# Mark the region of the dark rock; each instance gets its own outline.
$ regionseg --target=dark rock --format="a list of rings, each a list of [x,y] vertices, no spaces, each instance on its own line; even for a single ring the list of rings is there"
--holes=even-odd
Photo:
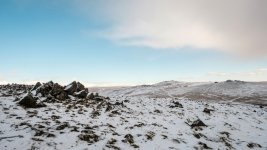
[[[66,94],[73,95],[74,91],[75,93],[77,89],[77,85],[76,81],[73,81],[73,82],[66,86],[64,90],[68,93]]]
[[[132,147],[135,148],[139,148],[139,146],[135,144],[131,144]]]
[[[256,147],[260,148],[263,147],[259,144],[255,143],[249,143],[246,145],[250,148],[255,148]]]
[[[41,130],[35,129],[35,135],[33,136],[42,136],[45,132]]]
[[[202,137],[207,138],[204,134],[200,133],[193,133],[193,136],[198,139],[200,139]]]
[[[76,91],[78,92],[84,90],[85,90],[85,86],[79,82],[77,82],[77,87]],[[87,90],[87,92],[88,92],[88,91]]]
[[[79,98],[86,98],[86,97],[88,93],[84,90],[81,90],[81,91],[73,93],[75,94],[73,95]]]
[[[48,81],[50,82],[45,83],[36,89],[36,94],[40,93],[41,94],[43,95],[41,96],[45,96],[49,95],[51,90],[52,90],[53,86],[54,83],[52,81]]]
[[[60,116],[52,115],[51,118],[53,121],[57,119],[58,119],[62,118]]]
[[[78,128],[79,130],[79,127],[73,126],[72,125],[71,129],[72,127],[71,132],[79,132]]]
[[[168,106],[171,108],[179,107],[177,108],[183,108],[183,105],[176,101],[174,101],[173,103],[172,101],[173,105]]]
[[[34,141],[39,141],[40,142],[45,140],[38,138],[37,138],[30,138]]]
[[[105,146],[107,147],[114,150],[122,150],[120,148],[114,145],[108,144]]]
[[[43,128],[44,128],[46,127],[40,124],[35,124],[34,127],[42,129]]]
[[[104,99],[104,97],[100,96],[95,96],[93,99],[93,100],[98,101],[103,101]]]
[[[95,110],[93,112],[92,110],[92,114],[91,112],[93,118],[101,115],[99,111]]]
[[[116,143],[118,141],[116,139],[112,138],[106,143],[112,145]]]
[[[122,106],[123,107],[124,106],[123,101],[121,102],[117,102],[119,101],[116,102],[112,105]]]
[[[129,103],[131,101],[128,100],[124,100],[125,103]]]
[[[114,108],[109,104],[108,103],[106,110],[105,109],[106,112],[112,110]]]
[[[58,130],[62,130],[66,128],[67,127],[69,127],[69,123],[65,122],[61,124],[55,129]]]
[[[161,111],[157,109],[153,111],[156,113],[161,113]]]
[[[93,133],[89,134],[81,134],[77,137],[80,137],[78,138],[84,141],[86,141],[90,143],[94,143],[98,141],[99,140],[99,136]]]
[[[202,146],[203,149],[213,149],[209,147],[208,148],[207,144],[206,144],[202,142],[197,143]]]
[[[36,108],[37,101],[33,98],[31,94],[28,94],[22,98],[19,102],[19,104],[27,108]]]
[[[63,91],[64,91],[64,88],[60,85],[57,83],[55,83],[52,88],[51,92],[49,93],[53,96],[55,96],[59,94]]]
[[[94,97],[95,97],[93,93],[91,93],[86,97],[89,99],[94,99]]]
[[[64,91],[63,90],[60,94],[56,95],[56,98],[59,100],[66,100],[64,99],[68,98],[68,94]]]
[[[151,131],[150,131],[144,136],[146,136],[148,140],[152,140],[155,135],[155,133]]]
[[[38,88],[42,85],[40,82],[37,82],[33,87],[31,90],[32,91],[36,90]]]
[[[49,133],[48,132],[47,137],[55,137],[55,135],[51,133]]]
[[[211,111],[215,111],[212,109],[204,108],[203,112],[208,113],[206,114],[210,114]]]
[[[125,139],[121,141],[125,143],[133,144],[134,142],[133,136],[130,134],[128,134],[124,136]]]
[[[194,121],[193,122],[190,126],[192,127],[190,128],[199,127],[206,127],[207,125],[203,123],[200,119],[198,119]]]

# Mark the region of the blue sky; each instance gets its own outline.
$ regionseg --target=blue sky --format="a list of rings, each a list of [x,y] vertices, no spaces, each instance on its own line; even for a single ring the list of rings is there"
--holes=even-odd
[[[240,38],[236,41],[227,40],[232,37],[250,36],[251,32],[244,33],[249,26],[241,26],[240,32],[234,30],[230,25],[224,28],[210,21],[205,12],[196,12],[203,15],[200,23],[190,23],[196,19],[192,13],[187,16],[178,16],[179,12],[168,11],[170,6],[175,1],[170,1],[162,6],[161,2],[151,9],[150,3],[142,4],[142,1],[132,2],[112,1],[114,6],[104,2],[59,0],[54,1],[14,0],[0,0],[0,83],[33,83],[37,81],[44,81],[53,80],[64,84],[76,80],[82,81],[89,86],[122,85],[147,84],[168,80],[195,81],[213,81],[230,79],[237,79],[255,81],[267,80],[267,69],[266,48],[262,40],[262,35],[254,35],[255,42],[250,39]],[[177,18],[191,18],[172,21],[176,19],[165,20],[166,16],[152,16],[161,9],[166,15]],[[253,25],[258,26],[262,20],[259,16],[259,20],[254,20]],[[266,34],[266,29],[260,26],[256,29]],[[151,13],[137,14],[145,10]],[[239,41],[243,46],[236,45]],[[186,4],[190,9],[192,4]],[[261,12],[264,18],[266,12]],[[247,23],[252,20],[242,20]],[[246,45],[248,40],[253,41]],[[245,12],[250,10],[239,10]],[[256,48],[248,49],[252,46]],[[141,5],[145,7],[140,9]],[[211,28],[215,30],[206,30]]]

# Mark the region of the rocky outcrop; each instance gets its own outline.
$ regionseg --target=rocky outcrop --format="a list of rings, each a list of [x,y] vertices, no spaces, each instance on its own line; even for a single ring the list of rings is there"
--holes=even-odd
[[[41,84],[40,82],[36,83],[31,90],[31,91],[35,91],[35,94],[40,97],[45,97],[49,100],[47,101],[54,102],[56,98],[57,101],[58,100],[63,101],[69,98],[68,95],[70,95],[79,98],[86,98],[88,94],[88,90],[82,83],[74,81],[65,87],[62,86],[57,83],[54,83],[52,81],[45,83]]]

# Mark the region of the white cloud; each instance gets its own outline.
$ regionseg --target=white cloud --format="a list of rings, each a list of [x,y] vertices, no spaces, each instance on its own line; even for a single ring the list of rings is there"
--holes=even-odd
[[[262,56],[266,56],[267,52],[267,8],[267,1],[263,0],[175,0],[126,0],[92,1],[80,0],[75,3],[81,11],[93,18],[107,22],[112,25],[101,32],[100,35],[121,44],[152,47],[157,49],[172,48],[177,49],[189,46],[198,49],[212,49],[236,55],[249,57]]]

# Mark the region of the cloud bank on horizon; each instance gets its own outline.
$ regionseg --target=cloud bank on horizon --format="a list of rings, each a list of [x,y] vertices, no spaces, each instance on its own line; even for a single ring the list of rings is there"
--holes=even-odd
[[[92,18],[103,21],[109,24],[103,31],[99,31],[99,35],[122,45],[141,46],[157,49],[178,49],[188,47],[198,50],[213,50],[222,52],[228,54],[244,57],[263,57],[267,55],[267,8],[267,1],[263,0],[200,0],[149,0],[111,0],[107,1],[101,0],[95,1],[79,0],[74,2],[80,11]]]

